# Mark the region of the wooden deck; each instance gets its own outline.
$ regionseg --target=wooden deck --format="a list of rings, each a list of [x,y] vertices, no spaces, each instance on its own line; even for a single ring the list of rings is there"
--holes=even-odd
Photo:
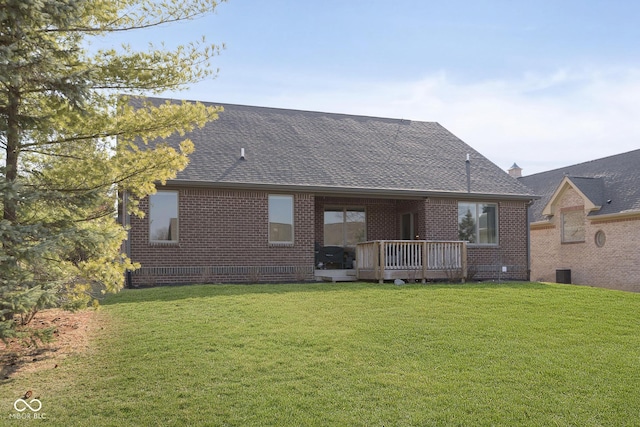
[[[400,240],[378,240],[356,244],[356,276],[358,280],[377,280],[381,284],[385,280],[401,279],[411,281],[421,280],[421,281],[441,279],[465,281],[467,276],[467,244],[463,241],[422,241]]]

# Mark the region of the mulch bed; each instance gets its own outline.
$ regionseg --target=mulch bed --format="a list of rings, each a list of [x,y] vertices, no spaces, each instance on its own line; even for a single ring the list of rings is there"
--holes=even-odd
[[[0,382],[5,381],[21,373],[32,372],[44,369],[55,369],[62,365],[66,357],[70,355],[85,352],[89,347],[89,337],[96,324],[96,312],[92,310],[84,310],[74,313],[56,309],[51,309],[39,312],[29,325],[35,328],[43,328],[55,327],[53,341],[48,343],[39,343],[37,347],[17,340],[11,340],[7,345],[0,341]]]

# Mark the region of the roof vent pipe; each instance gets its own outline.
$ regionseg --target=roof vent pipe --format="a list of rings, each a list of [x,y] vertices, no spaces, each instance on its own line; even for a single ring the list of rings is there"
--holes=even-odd
[[[245,160],[245,149],[243,148],[241,148],[240,153],[240,160]]]
[[[467,152],[466,161],[466,166],[467,186],[467,192],[470,193],[471,187],[471,178],[470,173],[471,175],[470,166],[470,156]]]

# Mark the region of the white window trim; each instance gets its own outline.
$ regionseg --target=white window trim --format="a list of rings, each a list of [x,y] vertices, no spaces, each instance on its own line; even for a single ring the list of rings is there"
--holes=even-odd
[[[295,199],[294,195],[288,194],[269,194],[267,200],[267,208],[268,210],[267,215],[268,241],[269,245],[276,246],[293,246],[295,241]],[[292,220],[291,227],[292,227],[291,234],[291,241],[272,241],[271,236],[271,229],[270,206],[270,200],[272,196],[281,197],[286,197],[291,199],[291,216]]]
[[[582,230],[583,238],[580,240],[568,240],[564,237],[566,236],[565,231],[565,215],[570,215],[574,214],[579,217],[580,215],[584,222],[583,214],[585,213],[581,210],[570,211],[562,212],[561,217],[561,243],[565,244],[584,243],[586,240],[586,227],[583,221],[582,226]]]
[[[164,193],[171,193],[176,195],[177,227],[175,240],[158,240],[152,238],[151,221],[151,197],[154,195],[150,195],[148,199],[149,221],[148,225],[149,239],[149,243],[157,244],[161,244],[172,245],[179,244],[180,238],[180,196],[179,191],[175,190],[159,190],[153,194]]]
[[[480,234],[480,228],[477,220],[479,217],[478,213],[478,209],[479,205],[491,205],[495,206],[496,212],[496,243],[483,243],[477,242],[471,243],[470,241],[467,245],[475,247],[494,247],[499,246],[500,241],[499,236],[500,225],[499,204],[496,202],[481,202],[458,200],[458,210],[460,203],[475,204],[475,212],[474,217],[476,220],[476,239],[479,240]]]

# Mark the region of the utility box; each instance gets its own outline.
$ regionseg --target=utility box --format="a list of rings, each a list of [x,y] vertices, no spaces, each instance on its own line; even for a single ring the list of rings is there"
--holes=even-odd
[[[571,270],[569,269],[557,269],[556,272],[556,283],[567,284],[571,284]]]

